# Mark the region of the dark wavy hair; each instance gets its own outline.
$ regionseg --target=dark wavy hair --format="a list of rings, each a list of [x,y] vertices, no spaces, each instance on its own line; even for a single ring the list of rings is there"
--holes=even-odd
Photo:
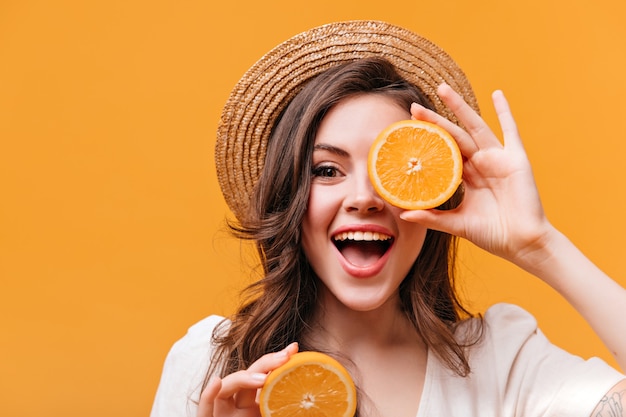
[[[314,350],[304,336],[311,324],[311,318],[316,308],[318,280],[304,254],[301,243],[301,224],[306,211],[311,181],[313,144],[321,121],[331,108],[346,98],[362,94],[377,94],[392,98],[408,110],[411,103],[416,102],[432,109],[432,104],[420,90],[400,76],[392,64],[380,58],[367,58],[331,68],[310,81],[287,107],[274,127],[268,146],[264,167],[254,193],[249,215],[239,224],[231,223],[230,227],[237,237],[252,240],[256,244],[263,276],[244,291],[244,301],[238,311],[214,333],[215,352],[204,385],[212,374],[224,376],[247,367],[264,354],[282,349],[291,342],[299,341],[301,350]],[[428,229],[421,253],[399,288],[402,309],[428,347],[452,370],[463,377],[471,372],[465,350],[468,343],[457,341],[454,336],[454,325],[471,314],[462,305],[455,290],[454,269],[457,247],[456,237]],[[453,208],[461,202],[462,192],[458,192],[440,209]]]

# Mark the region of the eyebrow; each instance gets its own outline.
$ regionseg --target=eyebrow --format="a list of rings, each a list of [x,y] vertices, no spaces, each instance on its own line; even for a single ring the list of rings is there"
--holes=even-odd
[[[349,153],[342,149],[334,146],[332,145],[322,143],[320,144],[316,144],[314,147],[314,152],[317,151],[326,151],[337,155],[343,157],[348,157]]]

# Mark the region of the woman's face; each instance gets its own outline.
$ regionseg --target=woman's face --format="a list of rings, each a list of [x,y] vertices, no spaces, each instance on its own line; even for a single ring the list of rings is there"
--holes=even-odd
[[[375,192],[368,177],[367,160],[369,149],[379,132],[393,122],[410,118],[409,112],[390,98],[382,95],[365,94],[345,99],[330,110],[322,122],[316,135],[313,156],[313,175],[307,210],[302,226],[304,251],[313,269],[323,284],[324,300],[355,311],[373,311],[398,295],[398,289],[420,252],[426,235],[426,227],[401,220],[398,216],[402,210],[388,204]]]

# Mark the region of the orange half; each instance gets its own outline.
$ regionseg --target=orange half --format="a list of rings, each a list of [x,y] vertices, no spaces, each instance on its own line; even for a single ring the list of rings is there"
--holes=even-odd
[[[339,362],[327,355],[319,352],[300,352],[293,355],[287,363],[272,371],[269,375],[260,393],[259,402],[262,417],[353,417],[356,409],[356,390],[353,382],[348,372]]]
[[[380,196],[396,207],[412,210],[434,208],[446,202],[454,193],[462,182],[463,161],[461,153],[455,140],[446,130],[432,123],[418,120],[405,120],[392,124],[383,130],[374,141],[368,156],[368,172],[373,186]]]

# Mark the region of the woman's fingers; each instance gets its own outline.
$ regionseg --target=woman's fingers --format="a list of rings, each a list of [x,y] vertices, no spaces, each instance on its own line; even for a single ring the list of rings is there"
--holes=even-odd
[[[214,409],[215,401],[220,390],[222,386],[222,382],[220,378],[216,377],[212,377],[208,384],[201,394],[200,401],[198,406],[197,417],[214,417]]]
[[[267,373],[281,365],[287,361],[289,357],[298,351],[298,346],[297,341],[289,345],[282,350],[274,353],[267,354],[263,356],[252,364],[248,369],[248,371],[264,373]]]
[[[248,369],[235,372],[223,378],[213,378],[202,393],[198,411],[198,417],[215,417],[219,414],[224,414],[224,410],[242,410],[247,408],[256,407],[256,398],[258,389],[262,388],[268,373],[285,363],[289,357],[298,351],[298,343],[292,343],[281,351],[265,355],[253,363]]]
[[[467,157],[471,156],[479,150],[472,138],[458,126],[449,120],[431,110],[424,107],[414,102],[411,107],[411,113],[413,119],[421,120],[436,124],[451,134],[456,141],[462,154]]]
[[[451,234],[456,236],[463,237],[462,230],[460,223],[459,217],[454,214],[455,210],[449,211],[439,211],[435,209],[429,210],[415,210],[402,212],[399,216],[402,220],[418,223],[427,228]]]
[[[502,143],[478,113],[466,103],[462,97],[447,84],[441,84],[436,91],[444,103],[456,116],[464,129],[438,114],[416,103],[411,106],[411,113],[413,118],[434,123],[448,131],[456,140],[463,155],[469,158],[477,151],[492,148],[503,148]],[[521,146],[516,124],[514,120],[507,101],[502,92],[498,90],[492,96],[494,106],[500,122],[505,141],[516,147]]]
[[[227,399],[232,397],[236,394],[243,390],[255,390],[262,387],[268,374],[262,373],[252,372],[248,370],[241,370],[233,373],[222,379],[222,387],[217,397],[221,399]]]
[[[238,410],[242,410],[256,405],[255,398],[256,390],[262,386],[266,376],[265,374],[260,374],[250,373],[246,371],[240,371],[229,375],[223,379],[217,377],[213,377],[201,394],[196,417],[217,417],[230,415],[231,416]]]
[[[449,120],[431,110],[424,107],[416,103],[412,103],[411,110],[412,118],[425,121],[436,124],[451,134],[455,139],[462,154],[467,157],[471,156],[479,150],[473,139],[461,128]]]
[[[256,405],[256,393],[263,385],[267,377],[267,373],[258,373],[247,370],[233,373],[226,378],[228,378],[218,396],[221,399],[227,400],[232,398],[235,407],[239,409],[252,407]]]
[[[494,106],[500,125],[503,135],[505,146],[509,147],[513,147],[517,149],[523,149],[523,147],[515,120],[510,109],[508,102],[502,91],[496,90],[492,95],[492,99]]]
[[[218,397],[223,399],[232,397],[239,391],[243,389],[254,389],[261,388],[266,378],[268,373],[286,362],[293,353],[297,352],[298,347],[297,343],[293,343],[281,351],[267,354],[263,356],[253,363],[248,369],[235,372],[227,376],[223,380],[222,388]]]
[[[495,147],[501,147],[503,146],[480,115],[465,102],[462,97],[447,84],[441,84],[438,89],[437,92],[444,103],[457,117],[473,140],[479,150]]]

